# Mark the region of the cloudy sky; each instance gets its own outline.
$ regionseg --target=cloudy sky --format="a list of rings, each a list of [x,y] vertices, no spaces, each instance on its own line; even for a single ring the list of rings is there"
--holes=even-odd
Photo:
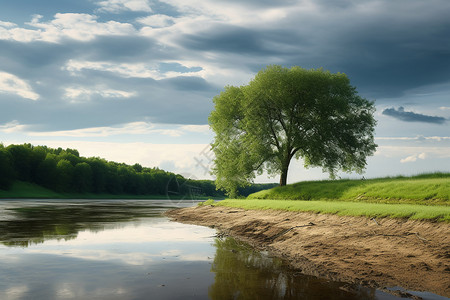
[[[379,146],[375,155],[368,160],[366,177],[419,173],[427,171],[450,171],[450,17],[450,0],[282,0],[278,1],[260,0],[47,0],[0,0],[0,142],[6,145],[28,142],[37,145],[78,149],[83,156],[97,156],[116,161],[161,168],[196,178],[207,178],[212,156],[207,147],[214,137],[207,124],[208,115],[213,108],[212,99],[227,85],[245,85],[259,70],[270,64],[317,68],[346,73],[362,97],[375,101],[377,109],[376,141]],[[320,169],[302,169],[301,162],[293,164],[288,181],[325,178]],[[260,177],[258,181],[275,181],[279,179]]]

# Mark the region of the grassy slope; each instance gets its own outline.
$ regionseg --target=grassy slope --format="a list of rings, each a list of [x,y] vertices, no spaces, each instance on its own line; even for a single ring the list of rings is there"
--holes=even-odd
[[[408,204],[386,204],[358,202],[330,201],[318,201],[314,200],[310,201],[292,200],[257,200],[227,199],[214,204],[220,206],[235,207],[247,209],[269,209],[293,211],[299,211],[321,213],[326,213],[350,216],[385,217],[404,218],[423,220],[432,220],[450,222],[450,206],[431,206]]]
[[[59,193],[54,191],[35,184],[26,182],[16,181],[10,190],[0,190],[0,199],[13,198],[20,198],[24,199],[28,198],[33,199],[39,198],[62,199],[159,199],[168,199],[166,195],[121,195],[103,194],[85,193],[81,194],[73,193]],[[208,199],[208,197],[195,197],[199,200],[204,199]],[[178,197],[181,199],[192,200],[188,197]],[[175,197],[171,195],[170,199],[177,199],[176,195]]]
[[[248,199],[272,199],[295,200],[314,200],[337,201],[349,201],[379,203],[415,204],[436,205],[450,205],[450,173],[436,173],[407,178],[403,177],[391,178],[383,178],[367,180],[347,180],[325,181],[317,181],[301,182],[283,187],[278,187],[268,190],[262,191],[249,195]]]
[[[246,200],[229,199],[215,204],[222,206],[239,207],[249,209],[271,209],[295,211],[309,211],[319,213],[330,213],[342,215],[378,217],[393,217],[434,220],[450,222],[450,173],[434,173],[407,178],[403,177],[366,180],[311,181],[298,183],[286,186],[258,192],[250,195]]]

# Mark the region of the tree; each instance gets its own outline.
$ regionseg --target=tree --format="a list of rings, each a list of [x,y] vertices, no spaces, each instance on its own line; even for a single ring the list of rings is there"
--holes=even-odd
[[[47,188],[53,189],[58,188],[59,173],[58,172],[56,155],[47,152],[46,158],[38,165],[36,173],[36,182],[41,185]]]
[[[9,189],[11,186],[15,179],[15,174],[12,161],[12,157],[10,153],[4,148],[2,144],[0,144],[0,189]]]
[[[373,117],[374,109],[373,103],[359,96],[346,75],[342,73],[331,73],[322,69],[304,69],[300,67],[284,68],[280,66],[269,66],[259,72],[248,85],[239,87],[227,86],[223,92],[214,98],[215,108],[210,114],[209,123],[216,135],[212,145],[215,156],[213,171],[217,187],[226,190],[230,196],[236,195],[237,187],[249,184],[259,174],[266,170],[270,175],[280,174],[280,186],[286,185],[289,166],[292,159],[303,158],[305,167],[320,166],[334,178],[338,170],[362,172],[366,165],[366,157],[373,154],[377,146],[374,142],[373,134],[376,123]]]
[[[58,181],[59,190],[61,191],[68,192],[72,191],[72,187],[73,177],[74,168],[72,164],[68,160],[62,159],[57,163]]]
[[[84,162],[76,164],[73,170],[73,188],[74,188],[76,192],[85,193],[83,192],[88,192],[91,190],[93,178],[92,180],[92,171],[91,167],[88,163]]]

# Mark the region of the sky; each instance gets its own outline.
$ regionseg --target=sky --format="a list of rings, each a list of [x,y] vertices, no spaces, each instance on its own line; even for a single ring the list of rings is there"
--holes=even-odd
[[[0,142],[5,145],[27,143],[57,147],[78,149],[82,156],[93,156],[130,164],[139,163],[146,167],[157,167],[196,179],[211,179],[212,154],[209,147],[215,135],[208,126],[208,117],[213,107],[212,98],[229,85],[245,85],[262,69],[268,65],[276,64],[288,67],[318,68],[347,74],[361,96],[375,102],[377,123],[375,138],[378,147],[374,156],[369,157],[365,177],[408,175],[438,171],[450,171],[450,17],[450,1],[446,0],[281,0],[277,1],[261,0],[52,0],[0,0]],[[329,178],[320,168],[304,169],[300,160],[291,164],[288,182]],[[256,182],[276,182],[280,179],[263,175],[256,178]],[[344,178],[361,178],[360,174],[339,174]]]

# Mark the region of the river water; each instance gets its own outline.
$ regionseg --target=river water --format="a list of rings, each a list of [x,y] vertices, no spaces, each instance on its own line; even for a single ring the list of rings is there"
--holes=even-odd
[[[228,237],[218,238],[214,229],[169,221],[162,213],[169,208],[196,205],[192,201],[178,202],[162,200],[0,200],[0,299],[148,299],[399,299],[376,290],[334,282],[303,275],[289,268],[282,260],[272,257],[267,253],[255,251],[248,245]]]

